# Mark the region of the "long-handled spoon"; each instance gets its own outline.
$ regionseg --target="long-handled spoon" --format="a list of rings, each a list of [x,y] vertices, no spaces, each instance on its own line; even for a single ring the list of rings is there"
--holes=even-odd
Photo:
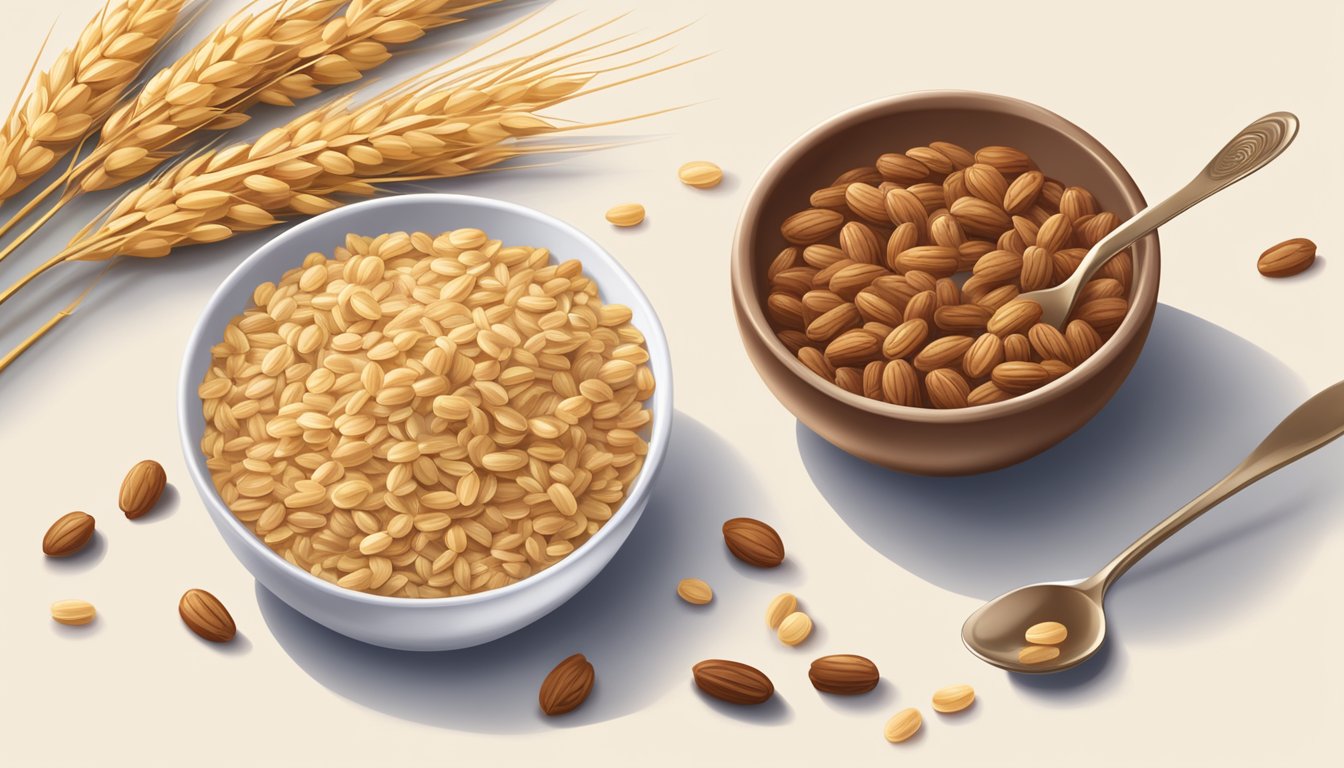
[[[1106,261],[1190,207],[1258,170],[1280,155],[1295,138],[1298,127],[1297,117],[1287,112],[1275,112],[1265,116],[1246,127],[1221,150],[1192,181],[1162,202],[1149,206],[1116,228],[1092,247],[1069,278],[1058,286],[1024,294],[1020,298],[1036,301],[1043,309],[1042,322],[1061,327],[1067,319],[1079,291]]]
[[[1056,672],[1078,665],[1098,651],[1105,638],[1104,598],[1108,588],[1125,572],[1158,545],[1212,507],[1256,481],[1344,435],[1344,381],[1317,393],[1285,418],[1244,461],[1221,480],[1139,538],[1092,577],[1077,581],[1045,583],[1023,587],[1005,594],[984,605],[967,619],[962,630],[962,640],[971,652],[990,663],[1010,671],[1032,673]],[[1023,636],[1028,627],[1043,621],[1059,622],[1067,626],[1067,638],[1060,644],[1058,657],[1032,665],[1019,660],[1019,650],[1028,645]]]

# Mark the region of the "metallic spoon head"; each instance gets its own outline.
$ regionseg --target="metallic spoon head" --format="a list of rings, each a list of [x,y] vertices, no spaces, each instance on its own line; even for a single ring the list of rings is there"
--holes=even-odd
[[[969,617],[962,628],[962,641],[972,653],[989,663],[1012,672],[1035,674],[1057,672],[1076,666],[1092,656],[1103,644],[1106,625],[1100,593],[1082,587],[1083,581],[1034,584],[1011,591],[987,603]],[[1055,659],[1035,664],[1026,664],[1019,661],[1019,652],[1028,644],[1024,636],[1028,627],[1044,621],[1057,621],[1067,626],[1068,636],[1059,646],[1060,653]]]
[[[1042,316],[1039,322],[1054,326],[1062,330],[1067,320],[1081,286],[1079,281],[1071,277],[1057,286],[1021,294],[1016,298],[1035,302],[1042,307]]]

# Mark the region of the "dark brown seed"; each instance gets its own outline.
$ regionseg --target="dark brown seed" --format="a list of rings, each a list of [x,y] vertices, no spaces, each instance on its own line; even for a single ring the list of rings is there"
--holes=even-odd
[[[202,589],[189,589],[182,596],[179,603],[179,614],[186,625],[199,636],[208,641],[219,643],[227,642],[233,639],[236,634],[236,625],[230,614],[221,602],[212,594]]]
[[[127,518],[134,519],[141,517],[153,508],[161,496],[166,486],[166,475],[162,465],[152,460],[144,460],[134,465],[124,480],[119,493],[119,506]]]
[[[710,659],[695,664],[692,668],[695,684],[707,694],[724,702],[741,705],[760,704],[768,700],[774,693],[773,684],[764,673],[748,665],[728,660]]]
[[[63,557],[73,555],[85,547],[91,539],[95,530],[95,519],[83,511],[74,511],[62,516],[49,528],[43,539],[42,548],[45,555],[52,557]]]
[[[541,685],[538,696],[540,708],[548,716],[560,715],[578,708],[586,699],[592,690],[595,680],[594,666],[580,653],[566,658],[550,671]]]
[[[861,656],[850,654],[837,654],[822,657],[813,661],[809,670],[809,679],[817,690],[827,693],[842,695],[855,695],[865,693],[874,689],[880,680],[878,668],[871,660]]]
[[[1278,244],[1264,251],[1258,261],[1258,268],[1261,274],[1270,277],[1284,277],[1297,274],[1307,269],[1314,263],[1316,256],[1316,245],[1311,240],[1304,238],[1294,238]]]
[[[752,566],[763,568],[777,567],[783,562],[785,555],[784,545],[778,534],[771,526],[752,518],[741,517],[728,520],[723,525],[723,535],[729,551],[738,559]]]

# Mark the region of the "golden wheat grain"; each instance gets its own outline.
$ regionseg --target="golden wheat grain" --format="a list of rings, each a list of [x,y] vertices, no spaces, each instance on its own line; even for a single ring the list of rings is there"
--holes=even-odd
[[[75,626],[89,624],[96,618],[96,609],[92,604],[86,601],[73,599],[57,601],[51,605],[51,616],[58,623]]]
[[[54,167],[56,163],[101,125],[174,24],[185,0],[120,0],[107,3],[87,24],[74,47],[63,50],[49,69],[38,74],[33,88],[21,102],[16,102],[0,133],[0,202],[13,196]]]

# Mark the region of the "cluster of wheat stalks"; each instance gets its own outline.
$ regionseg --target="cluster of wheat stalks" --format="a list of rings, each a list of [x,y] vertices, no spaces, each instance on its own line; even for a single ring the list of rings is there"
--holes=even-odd
[[[390,58],[386,45],[414,41],[430,29],[460,20],[458,14],[499,0],[355,0],[339,13],[348,0],[284,0],[259,10],[246,6],[174,63],[156,73],[135,96],[106,115],[120,93],[113,93],[104,110],[105,121],[92,151],[52,181],[34,201],[0,227],[1,236],[57,190],[66,190],[54,210],[83,192],[112,188],[141,176],[186,149],[199,131],[234,128],[248,120],[247,109],[259,102],[292,106],[294,100],[318,93],[320,87],[348,83]],[[179,0],[124,0],[114,9],[109,6],[87,26],[83,38],[94,41],[120,36],[105,23],[144,16],[167,20],[158,30],[164,32],[183,3]],[[43,168],[14,168],[19,181],[5,196],[15,193],[50,169],[50,162]],[[50,101],[57,102],[79,88],[79,82],[56,80]],[[98,51],[83,41],[72,53],[87,62],[98,58]],[[33,120],[14,120],[17,135],[33,132]],[[0,253],[1,260],[23,241],[21,237]],[[143,45],[149,30],[136,30]],[[141,6],[152,6],[152,11],[137,13]],[[92,124],[76,140],[87,136]]]
[[[0,304],[44,272],[65,262],[165,256],[179,246],[216,241],[336,207],[353,197],[373,194],[385,183],[472,174],[521,155],[576,149],[573,145],[537,141],[538,137],[610,123],[560,124],[538,113],[557,104],[648,76],[685,62],[657,68],[646,63],[665,51],[650,52],[650,46],[668,35],[632,42],[599,34],[610,21],[544,45],[536,41],[570,20],[566,19],[502,43],[511,26],[471,51],[360,103],[349,96],[313,109],[255,140],[190,153],[198,133],[230,129],[248,120],[247,109],[259,103],[287,105],[329,86],[351,82],[392,55],[387,46],[416,40],[429,29],[459,20],[461,13],[499,0],[283,0],[258,11],[249,5],[184,56],[150,78],[137,95],[88,119],[84,136],[46,132],[52,157],[43,170],[22,151],[13,165],[0,168],[0,183],[14,173],[13,186],[29,184],[55,165],[59,146],[68,151],[86,140],[94,145],[0,228],[3,236],[55,194],[60,196],[0,252],[1,261],[62,207],[85,192],[112,188],[141,177],[175,157],[178,162],[130,191],[77,234],[68,246],[0,293]],[[109,0],[109,7],[92,22],[73,58],[95,59],[123,34],[148,35],[149,17],[162,38],[182,0]],[[26,116],[62,102],[65,85],[44,73],[33,96],[41,104],[17,109],[1,141],[7,146],[33,142],[42,121]],[[0,362],[0,371],[72,311],[82,297],[61,311]],[[117,92],[127,89],[135,73],[129,72]],[[0,152],[0,163],[14,156]]]

